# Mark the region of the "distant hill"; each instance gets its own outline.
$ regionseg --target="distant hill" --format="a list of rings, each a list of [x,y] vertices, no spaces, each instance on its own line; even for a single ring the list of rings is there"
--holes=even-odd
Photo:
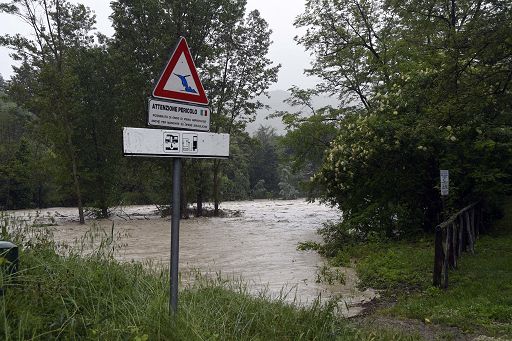
[[[300,110],[302,108],[296,107],[292,107],[283,101],[290,97],[290,93],[283,90],[275,90],[269,92],[270,97],[262,96],[258,97],[259,100],[270,107],[270,109],[259,109],[255,121],[247,125],[246,130],[248,132],[252,135],[261,125],[273,127],[279,135],[285,135],[285,128],[280,118],[273,118],[267,119],[268,115],[275,113],[277,111],[284,111],[295,112]],[[313,105],[316,109],[330,105],[337,108],[339,101],[337,98],[324,96],[318,96],[313,99]]]

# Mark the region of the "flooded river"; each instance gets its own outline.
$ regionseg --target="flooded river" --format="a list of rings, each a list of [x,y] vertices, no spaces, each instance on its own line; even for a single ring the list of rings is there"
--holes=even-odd
[[[339,269],[345,276],[345,284],[336,283],[330,284],[318,280],[319,270],[325,262],[315,251],[297,251],[298,242],[311,240],[321,241],[316,231],[326,221],[339,219],[339,211],[323,205],[307,203],[303,200],[281,200],[277,201],[259,200],[241,202],[226,202],[221,205],[222,209],[240,212],[236,216],[224,218],[195,218],[180,221],[180,272],[184,273],[192,269],[198,270],[204,273],[220,273],[229,278],[242,278],[252,292],[264,291],[276,298],[284,292],[288,292],[287,301],[295,300],[303,304],[308,304],[320,296],[324,300],[337,297],[344,314],[351,316],[361,312],[360,304],[371,300],[376,294],[370,290],[362,292],[356,289],[357,279],[353,270],[348,268]],[[106,220],[87,221],[88,226],[94,224],[110,232],[113,222],[117,232],[124,236],[119,240],[124,246],[117,256],[122,261],[153,261],[168,265],[170,250],[170,220],[159,218],[154,206],[129,206],[115,212],[112,219]],[[87,228],[78,224],[77,210],[69,208],[55,208],[41,211],[41,215],[49,214],[55,217],[58,224],[55,234],[56,239],[67,242],[72,242],[84,234]],[[17,211],[16,215],[34,213],[29,211]]]

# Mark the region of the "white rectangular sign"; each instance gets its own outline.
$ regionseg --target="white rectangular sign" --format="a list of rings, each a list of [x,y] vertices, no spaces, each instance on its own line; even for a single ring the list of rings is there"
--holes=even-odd
[[[167,127],[172,128],[200,131],[208,131],[210,128],[210,112],[209,108],[192,104],[184,104],[153,99],[149,99],[148,108],[148,125],[151,126]]]
[[[441,195],[443,196],[447,196],[449,193],[449,171],[447,170],[440,170],[440,183]]]
[[[205,132],[185,131],[158,129],[134,128],[129,128],[125,127],[123,130],[123,151],[125,156],[142,156],[165,157],[202,158],[229,158],[229,134],[220,134]]]

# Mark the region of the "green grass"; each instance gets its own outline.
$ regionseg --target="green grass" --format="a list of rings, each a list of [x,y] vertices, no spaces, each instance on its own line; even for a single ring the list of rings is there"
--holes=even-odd
[[[480,238],[477,242],[474,255],[464,254],[460,261],[458,269],[449,273],[449,287],[445,290],[430,288],[420,293],[410,296],[403,296],[395,307],[386,312],[391,315],[422,319],[427,318],[436,323],[456,326],[464,330],[474,332],[484,332],[492,335],[512,337],[512,210],[512,205],[508,205],[508,215],[495,226],[495,232]]]
[[[5,220],[4,225],[10,223],[11,236],[18,245],[23,245],[20,261],[21,266],[17,278],[2,275],[0,284],[6,289],[5,295],[0,298],[0,339],[7,340],[183,340],[410,340],[418,338],[385,331],[363,331],[350,326],[346,321],[336,316],[332,305],[322,306],[298,307],[286,303],[282,300],[269,300],[264,294],[255,297],[248,294],[242,283],[226,281],[220,278],[208,278],[197,274],[191,284],[183,284],[179,300],[179,312],[174,318],[169,315],[168,306],[169,279],[167,270],[133,263],[122,264],[109,257],[111,241],[96,243],[97,248],[85,254],[65,248],[60,248],[53,244],[48,227],[22,227],[12,231],[14,222]]]
[[[381,309],[378,313],[400,318],[426,319],[436,324],[455,326],[466,332],[483,333],[494,336],[512,337],[512,200],[508,200],[505,210],[505,217],[496,223],[490,233],[482,236],[477,240],[475,254],[464,253],[459,261],[458,269],[449,272],[449,287],[445,290],[432,287],[433,254],[434,250],[433,239],[429,237],[419,241],[383,242],[374,242],[351,246],[339,252],[332,262],[346,263],[347,259],[353,259],[363,287],[371,287],[384,290],[384,297],[396,297],[396,304],[389,308]]]
[[[346,259],[351,259],[358,273],[361,288],[372,288],[386,291],[390,293],[423,289],[430,285],[432,268],[431,264],[433,259],[433,240],[426,239],[413,242],[409,241],[391,242],[393,241],[379,242],[369,242],[365,244],[353,245],[338,253],[333,260],[334,263],[341,259],[341,264],[346,263]]]

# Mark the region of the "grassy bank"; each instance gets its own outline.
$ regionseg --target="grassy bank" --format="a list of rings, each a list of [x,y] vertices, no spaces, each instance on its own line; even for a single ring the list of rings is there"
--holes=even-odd
[[[227,282],[219,278],[206,278],[199,275],[187,287],[183,284],[179,304],[179,313],[175,318],[169,317],[168,304],[169,281],[167,270],[136,264],[120,264],[109,256],[113,241],[104,239],[86,253],[56,246],[53,242],[47,226],[12,226],[14,222],[5,220],[2,224],[10,229],[10,239],[22,246],[19,274],[16,278],[2,276],[2,285],[6,291],[4,296],[0,298],[0,340],[46,340],[51,339],[74,340],[246,340],[409,340],[414,337],[403,337],[392,332],[370,332],[353,328],[344,320],[334,315],[332,307],[315,305],[303,308],[287,304],[282,300],[269,300],[263,294],[259,297],[250,296],[241,283]],[[63,252],[67,253],[66,257],[60,256]]]
[[[512,338],[512,200],[508,200],[505,210],[505,216],[493,226],[492,230],[477,240],[475,255],[463,253],[458,269],[450,272],[450,283],[448,289],[442,290],[431,286],[432,278],[434,244],[432,238],[426,236],[424,240],[393,242],[375,242],[350,246],[339,253],[335,260],[352,259],[361,280],[361,285],[384,290],[385,300],[393,303],[380,309],[376,313],[398,318],[411,318],[430,323],[457,327],[464,332],[477,333]]]

